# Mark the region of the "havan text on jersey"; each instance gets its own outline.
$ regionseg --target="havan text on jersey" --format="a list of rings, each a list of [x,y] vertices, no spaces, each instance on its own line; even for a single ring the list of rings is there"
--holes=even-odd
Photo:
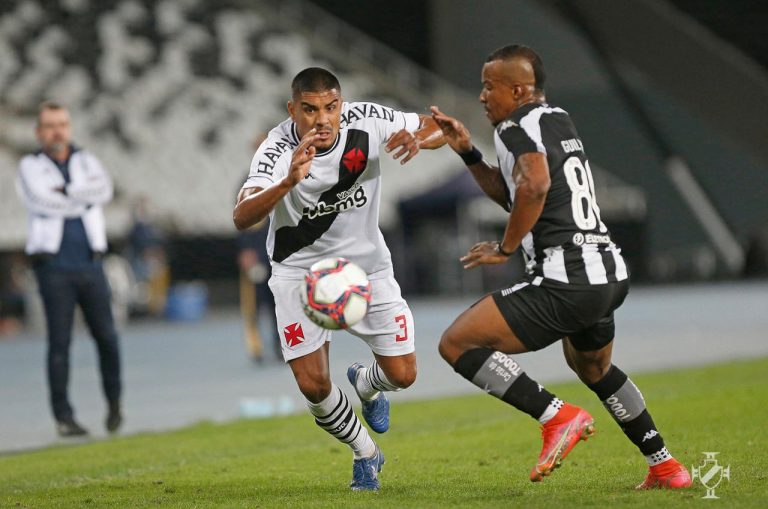
[[[366,118],[375,118],[387,120],[393,122],[395,113],[393,109],[372,103],[357,103],[341,115],[341,120],[340,125],[342,129],[351,123]]]
[[[283,136],[283,137],[265,150],[261,158],[257,163],[256,172],[262,174],[273,176],[274,166],[276,162],[286,151],[294,149],[298,145],[297,141],[292,139],[288,136]]]

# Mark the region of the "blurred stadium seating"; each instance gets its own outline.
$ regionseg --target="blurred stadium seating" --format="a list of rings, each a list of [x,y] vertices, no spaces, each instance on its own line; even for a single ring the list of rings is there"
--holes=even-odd
[[[104,0],[18,0],[3,3],[0,9],[0,168],[0,251],[20,250],[25,238],[25,211],[15,196],[13,181],[18,157],[35,148],[33,128],[38,103],[51,97],[71,107],[76,141],[99,155],[115,179],[116,201],[107,209],[111,245],[120,244],[130,227],[132,204],[146,199],[155,219],[168,233],[173,280],[233,278],[235,250],[231,213],[235,193],[245,177],[252,153],[251,140],[284,118],[288,84],[297,70],[310,65],[328,66],[338,72],[346,98],[377,101],[424,113],[430,103],[461,116],[472,129],[490,129],[474,96],[453,87],[305,1],[267,2],[184,0]],[[397,203],[423,193],[456,177],[463,169],[450,150],[420,155],[405,170],[390,162],[391,171],[408,171],[408,179],[386,179],[382,210],[384,230],[398,227]],[[413,285],[412,290],[437,291],[454,290],[446,281],[455,275],[449,270],[433,285]],[[429,267],[430,252],[411,256],[411,264],[422,258]],[[394,241],[395,258],[404,261],[403,246]],[[295,26],[314,26],[312,31],[296,30]],[[498,213],[497,225],[503,225],[504,213]],[[213,301],[222,300],[214,289]],[[348,45],[351,31],[355,46]]]
[[[245,2],[167,1],[156,2],[132,0],[87,1],[25,0],[3,3],[0,13],[0,109],[0,157],[2,192],[0,207],[0,248],[21,246],[24,238],[24,212],[12,195],[14,169],[19,155],[35,147],[32,132],[37,103],[49,97],[60,100],[72,107],[76,140],[101,157],[115,178],[118,199],[111,209],[110,233],[120,236],[127,227],[127,208],[133,199],[147,196],[156,213],[180,235],[232,235],[231,210],[236,190],[244,178],[252,155],[250,141],[285,117],[288,83],[297,70],[310,65],[325,65],[338,69],[346,97],[374,100],[423,110],[425,104],[407,104],[387,94],[370,74],[351,69],[374,66],[376,62],[340,67],[310,42],[310,38],[280,26],[277,14],[264,5],[254,8],[244,7]],[[422,182],[441,177],[439,164],[419,167]]]
[[[25,241],[25,212],[15,195],[13,182],[18,157],[35,147],[33,131],[37,103],[50,97],[61,101],[72,108],[76,141],[94,152],[103,160],[116,181],[116,201],[107,209],[111,245],[120,247],[131,225],[131,208],[137,200],[147,200],[154,219],[167,233],[173,280],[234,278],[235,234],[230,217],[235,194],[246,174],[252,152],[251,141],[285,117],[288,83],[297,70],[310,65],[326,65],[338,73],[347,99],[376,101],[423,113],[433,103],[465,120],[485,153],[493,153],[481,140],[490,140],[490,129],[474,94],[460,90],[306,1],[209,0],[5,0],[0,7],[0,252],[17,252]],[[711,277],[714,272],[711,249],[701,247],[702,235],[693,236],[697,226],[680,209],[664,176],[654,169],[637,180],[636,166],[648,165],[638,154],[644,146],[630,148],[630,161],[607,153],[617,141],[602,134],[604,117],[584,113],[615,100],[603,84],[590,97],[565,87],[557,88],[579,118],[598,165],[606,167],[597,182],[601,198],[604,217],[634,259],[636,277],[653,265],[653,279]],[[422,154],[404,169],[385,161],[385,171],[406,172],[407,178],[385,178],[381,223],[392,244],[396,265],[420,273],[419,264],[438,273],[430,284],[415,284],[411,290],[455,292],[455,270],[436,270],[449,262],[429,264],[434,239],[446,225],[432,224],[426,214],[401,218],[399,204],[454,182],[463,169],[449,150]],[[489,235],[503,225],[503,214],[489,223],[481,214],[468,226],[453,220],[448,232],[473,230],[479,236],[490,223]],[[547,18],[553,42],[569,36]],[[618,123],[622,108],[608,103],[611,122]],[[402,232],[409,229],[424,237],[414,244]],[[674,214],[679,228],[665,227],[668,214]],[[646,210],[653,212],[648,216],[650,255],[646,246]],[[550,47],[555,64],[568,61]],[[477,288],[478,283],[463,281],[457,289]],[[540,6],[522,2],[532,16]],[[476,210],[466,202],[453,212]],[[455,5],[453,16],[461,15],[466,6]],[[456,249],[475,239],[461,237]],[[688,275],[684,267],[699,267]]]

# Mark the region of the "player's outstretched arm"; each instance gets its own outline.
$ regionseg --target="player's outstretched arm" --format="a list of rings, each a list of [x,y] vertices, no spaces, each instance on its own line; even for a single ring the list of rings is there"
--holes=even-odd
[[[517,158],[513,171],[513,177],[516,187],[514,202],[502,241],[481,242],[472,247],[470,251],[461,260],[466,270],[484,264],[495,264],[505,262],[511,253],[518,248],[526,234],[531,231],[541,215],[550,185],[549,167],[545,155],[539,152],[523,153]]]
[[[410,160],[418,153],[420,149],[427,149],[432,150],[443,146],[446,142],[442,132],[439,127],[430,116],[423,115],[419,115],[420,121],[420,126],[417,130],[413,132],[403,129],[392,135],[385,145],[386,152],[391,153],[393,150],[400,149],[392,155],[396,160],[405,155],[400,161],[400,164],[404,164]]]
[[[500,169],[485,161],[479,152],[474,147],[471,141],[471,134],[462,122],[441,112],[437,106],[431,106],[432,117],[443,133],[445,141],[465,162],[472,175],[485,194],[500,205],[506,210],[510,210],[507,195],[507,187],[504,182]]]
[[[278,182],[266,188],[254,187],[241,190],[238,195],[238,200],[233,212],[233,222],[238,230],[244,230],[262,221],[288,192],[305,178],[309,171],[317,149],[312,145],[316,140],[316,130],[312,129],[302,138],[298,146],[294,149],[288,175]]]

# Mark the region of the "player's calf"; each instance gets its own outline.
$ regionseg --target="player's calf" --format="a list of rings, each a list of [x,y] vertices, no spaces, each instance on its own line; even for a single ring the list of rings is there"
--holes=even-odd
[[[347,444],[351,448],[356,459],[371,457],[376,450],[376,446],[366,430],[362,425],[353,410],[351,404],[346,396],[334,383],[328,397],[317,403],[306,401],[311,414],[315,416],[315,422],[320,427],[343,443]]]
[[[464,352],[455,362],[454,369],[465,378],[488,393],[526,413],[541,423],[544,444],[536,466],[531,474],[531,480],[538,481],[558,467],[562,461],[580,440],[585,440],[594,432],[593,419],[587,412],[579,408],[566,404],[529,377],[512,357],[504,353],[485,348],[476,348]]]
[[[636,445],[645,457],[650,469],[648,479],[637,488],[659,487],[677,488],[691,486],[691,481],[687,470],[674,459],[665,446],[664,441],[646,407],[643,396],[637,387],[627,375],[613,364],[603,378],[587,386],[600,398],[605,407],[632,443]]]

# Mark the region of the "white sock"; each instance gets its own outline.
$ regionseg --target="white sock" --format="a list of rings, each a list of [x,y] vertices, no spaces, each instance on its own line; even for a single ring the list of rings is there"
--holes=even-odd
[[[563,406],[564,402],[558,398],[555,397],[548,406],[538,420],[542,425],[545,424],[555,416]]]
[[[375,452],[375,444],[368,433],[367,429],[363,426],[353,410],[348,397],[333,383],[329,397],[318,403],[307,402],[310,411],[315,417],[315,423],[340,441],[350,446],[356,459],[371,457]]]
[[[401,388],[390,382],[386,375],[375,360],[370,367],[361,369],[358,373],[355,386],[358,394],[363,400],[369,401],[376,398],[380,391],[388,391],[392,392],[401,390]]]
[[[665,446],[662,449],[650,455],[645,456],[647,462],[649,466],[654,466],[660,464],[673,458]]]

